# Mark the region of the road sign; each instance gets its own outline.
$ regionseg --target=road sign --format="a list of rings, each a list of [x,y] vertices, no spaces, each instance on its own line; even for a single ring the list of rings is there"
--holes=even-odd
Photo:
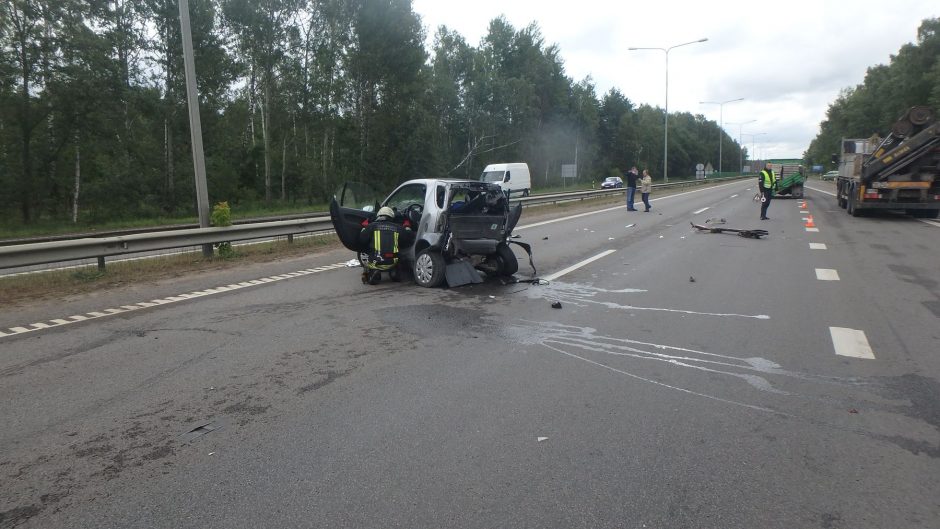
[[[561,164],[561,178],[577,178],[576,169],[576,164]]]

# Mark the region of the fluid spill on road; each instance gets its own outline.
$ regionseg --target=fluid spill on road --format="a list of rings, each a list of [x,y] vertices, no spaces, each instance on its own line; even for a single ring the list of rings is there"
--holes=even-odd
[[[684,309],[627,305],[617,303],[609,301],[600,301],[592,298],[602,293],[642,293],[648,290],[631,288],[615,290],[604,289],[588,285],[553,282],[540,288],[527,291],[530,296],[562,301],[581,307],[588,305],[597,305],[616,310],[633,311],[648,311],[717,317],[726,317],[769,320],[771,316],[762,314],[753,315],[719,312],[697,311]]]

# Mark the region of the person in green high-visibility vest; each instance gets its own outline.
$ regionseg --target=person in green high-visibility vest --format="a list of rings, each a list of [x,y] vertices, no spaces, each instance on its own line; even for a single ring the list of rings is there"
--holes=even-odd
[[[770,203],[773,197],[773,193],[777,186],[777,178],[773,171],[769,161],[759,175],[759,186],[761,197],[761,211],[760,220],[768,220],[767,213]]]

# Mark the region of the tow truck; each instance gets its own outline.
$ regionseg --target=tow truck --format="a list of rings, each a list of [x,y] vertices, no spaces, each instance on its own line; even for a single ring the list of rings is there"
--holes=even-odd
[[[937,218],[940,213],[940,124],[931,108],[924,106],[915,106],[907,110],[893,125],[890,133],[883,140],[876,135],[866,139],[843,139],[841,144],[840,173],[836,181],[838,205],[856,218],[867,211],[879,209],[902,210],[916,218]]]

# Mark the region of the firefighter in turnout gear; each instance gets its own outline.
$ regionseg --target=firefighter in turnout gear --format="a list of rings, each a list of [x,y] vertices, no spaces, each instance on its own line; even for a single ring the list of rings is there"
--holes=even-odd
[[[765,168],[760,172],[759,179],[759,183],[761,207],[761,211],[760,220],[768,220],[767,211],[777,186],[777,178],[772,169],[770,163],[766,163]]]
[[[368,258],[364,264],[365,268],[362,277],[362,282],[374,285],[380,283],[382,271],[388,272],[390,278],[394,281],[400,281],[399,264],[399,252],[401,247],[407,247],[412,234],[411,230],[395,222],[395,213],[390,207],[382,207],[374,220],[361,230],[360,241],[367,250]]]

